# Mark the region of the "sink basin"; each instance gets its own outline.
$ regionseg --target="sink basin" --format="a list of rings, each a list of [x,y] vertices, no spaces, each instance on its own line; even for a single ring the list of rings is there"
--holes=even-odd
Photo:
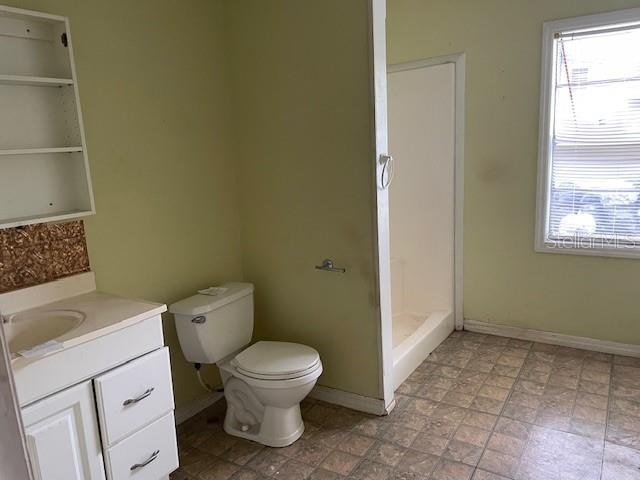
[[[8,322],[4,324],[4,328],[8,343],[9,351],[14,354],[24,350],[27,350],[51,340],[55,340],[78,327],[85,319],[85,314],[81,312],[73,310],[44,310],[46,311],[32,312],[21,314],[20,313],[9,316]]]

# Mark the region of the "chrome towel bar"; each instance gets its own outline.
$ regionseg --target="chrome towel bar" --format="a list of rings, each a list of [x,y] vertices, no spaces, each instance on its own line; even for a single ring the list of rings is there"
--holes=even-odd
[[[324,259],[321,265],[317,265],[316,264],[315,269],[339,273],[345,273],[347,269],[339,267],[336,267],[331,259]]]

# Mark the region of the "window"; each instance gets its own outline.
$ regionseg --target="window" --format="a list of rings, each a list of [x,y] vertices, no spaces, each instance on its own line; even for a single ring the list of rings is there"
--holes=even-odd
[[[618,12],[545,23],[543,34],[541,109],[536,247],[537,251],[615,256],[640,256],[640,8]]]

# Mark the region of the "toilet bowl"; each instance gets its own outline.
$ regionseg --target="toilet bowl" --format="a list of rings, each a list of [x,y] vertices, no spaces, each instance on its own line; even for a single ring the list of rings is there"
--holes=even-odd
[[[255,441],[273,447],[281,447],[289,445],[299,438],[305,430],[299,404],[310,392],[322,372],[322,365],[316,350],[303,345],[285,342],[261,342],[256,343],[233,358],[218,364],[222,375],[227,408],[224,424],[225,431],[230,434]]]
[[[224,424],[225,431],[232,435],[251,440],[273,447],[281,447],[289,445],[301,437],[304,430],[299,404],[309,394],[323,370],[318,352],[311,347],[295,343],[271,341],[260,341],[248,347],[253,331],[253,285],[245,283],[229,283],[207,290],[208,294],[195,295],[171,305],[169,309],[174,315],[180,344],[186,359],[194,364],[215,363],[220,369],[227,406]]]

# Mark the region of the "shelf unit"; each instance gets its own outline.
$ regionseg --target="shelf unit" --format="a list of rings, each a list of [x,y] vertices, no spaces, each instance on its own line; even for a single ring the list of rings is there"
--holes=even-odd
[[[82,152],[83,150],[82,146],[78,146],[74,147],[45,148],[18,149],[14,149],[0,150],[0,156],[5,155],[13,155],[36,154],[59,153],[65,153]]]
[[[57,87],[73,85],[73,79],[61,78],[43,77],[19,75],[0,75],[0,85],[19,85],[34,86]]]
[[[43,222],[64,220],[89,215],[95,212],[85,138],[68,20],[64,17],[9,7],[0,6],[0,122],[0,229]]]

